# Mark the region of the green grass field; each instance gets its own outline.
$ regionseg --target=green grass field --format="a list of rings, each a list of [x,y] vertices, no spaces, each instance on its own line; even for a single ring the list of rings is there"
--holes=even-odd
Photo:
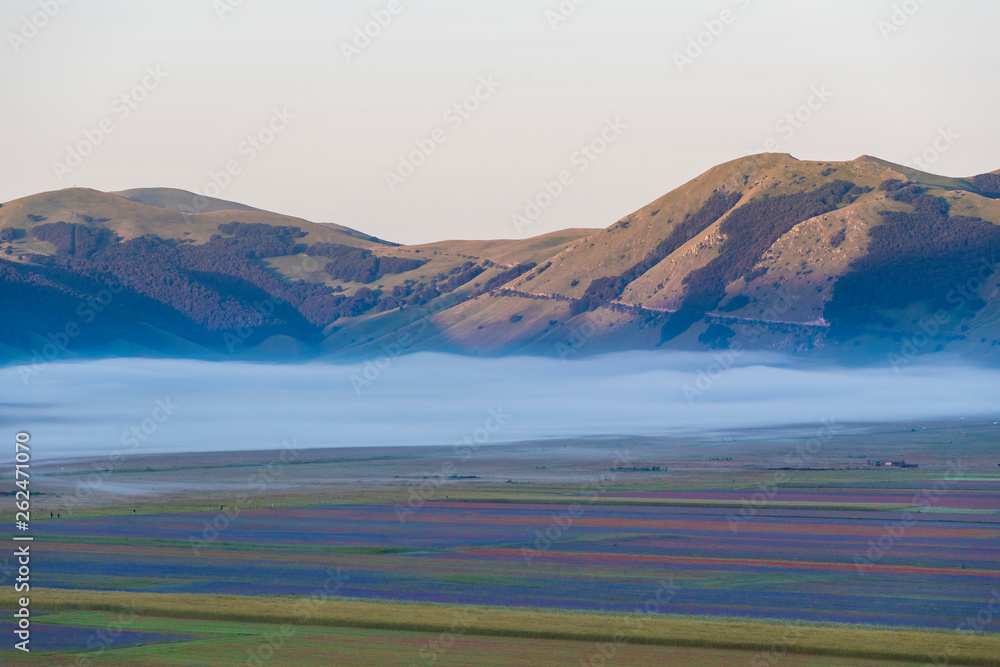
[[[719,667],[723,665],[752,664],[755,657],[768,658],[757,652],[632,644],[603,644],[591,642],[479,636],[462,632],[442,634],[383,630],[302,626],[283,630],[281,625],[138,616],[129,620],[128,629],[197,634],[199,638],[180,642],[85,653],[86,665],[109,667],[141,665],[185,665],[226,666],[240,664],[303,665],[307,666],[416,665],[503,667],[510,665],[546,666],[612,663],[639,667],[669,665],[681,667]],[[902,667],[911,663],[788,654],[781,656],[781,664],[790,667]],[[119,622],[119,615],[105,612],[58,612],[44,617],[45,623],[107,628]],[[10,664],[36,665],[75,664],[75,655],[51,654],[11,657]]]
[[[890,665],[928,663],[948,647],[953,648],[950,665],[1000,666],[1000,637],[942,632],[669,616],[631,617],[627,615],[349,600],[129,593],[40,589],[32,592],[33,610],[56,612],[35,616],[35,622],[106,628],[119,624],[123,629],[196,634],[198,639],[86,653],[87,665],[217,665],[254,664],[251,656],[270,657],[269,664],[308,665],[512,665],[587,664],[591,656],[616,657],[624,665],[728,665],[778,657],[787,665]],[[71,653],[25,656],[9,651],[0,654],[4,664],[73,664]],[[13,592],[0,593],[0,607],[13,608]]]

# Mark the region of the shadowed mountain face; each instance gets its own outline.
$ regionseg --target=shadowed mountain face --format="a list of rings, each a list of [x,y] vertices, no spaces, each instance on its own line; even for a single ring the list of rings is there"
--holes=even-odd
[[[939,177],[867,157],[844,163],[802,162],[786,155],[764,154],[721,165],[603,230],[574,229],[519,241],[449,241],[418,246],[395,246],[347,227],[315,223],[171,189],[144,189],[110,194],[75,188],[28,197],[0,206],[0,360],[39,363],[85,355],[153,355],[219,358],[291,359],[325,355],[376,357],[431,350],[484,355],[523,353],[564,357],[633,348],[768,350],[843,360],[906,363],[918,355],[944,350],[990,365],[1000,360],[1000,177],[996,172],[962,180]]]

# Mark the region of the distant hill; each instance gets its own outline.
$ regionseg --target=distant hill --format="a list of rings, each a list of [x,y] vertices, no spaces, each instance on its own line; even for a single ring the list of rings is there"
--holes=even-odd
[[[187,214],[214,213],[224,211],[237,211],[269,214],[270,212],[238,203],[199,195],[184,190],[171,188],[139,188],[109,193],[134,201],[155,207]],[[381,243],[387,242],[353,229],[332,223],[319,223],[355,238]]]
[[[968,178],[945,178],[865,156],[850,162],[804,162],[782,154],[762,154],[721,165],[602,230],[573,229],[519,241],[446,241],[418,246],[396,246],[340,225],[320,224],[172,189],[158,188],[106,193],[76,188],[30,196],[0,206],[2,317],[0,358],[23,361],[55,349],[59,358],[88,354],[152,354],[207,357],[299,358],[320,355],[374,356],[424,350],[441,350],[483,355],[519,353],[567,356],[653,348],[769,350],[840,360],[903,363],[928,352],[947,351],[986,365],[1000,361],[1000,278],[995,270],[1000,241],[1000,171]],[[80,330],[66,342],[62,334],[72,323]]]
[[[215,212],[227,210],[265,212],[259,209],[234,202],[198,195],[184,190],[171,188],[140,188],[110,193],[127,199],[159,208],[190,214]]]

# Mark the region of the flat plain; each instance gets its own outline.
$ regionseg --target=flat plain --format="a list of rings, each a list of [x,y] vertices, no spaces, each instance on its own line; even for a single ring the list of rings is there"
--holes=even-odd
[[[70,663],[81,655],[93,664],[400,664],[477,665],[512,664],[767,664],[854,665],[941,662],[978,665],[1000,665],[1000,482],[997,425],[987,420],[921,424],[790,428],[671,438],[556,441],[498,446],[299,451],[292,459],[277,452],[130,457],[102,469],[100,461],[52,461],[41,466],[33,558],[34,658]],[[917,467],[884,466],[904,460]]]

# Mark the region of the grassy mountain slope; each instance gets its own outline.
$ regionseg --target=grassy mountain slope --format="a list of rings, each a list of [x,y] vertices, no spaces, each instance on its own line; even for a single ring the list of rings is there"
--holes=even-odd
[[[924,173],[867,156],[845,163],[803,162],[786,155],[759,155],[721,165],[605,229],[568,246],[540,276],[526,275],[509,286],[523,297],[531,296],[530,316],[519,320],[510,330],[516,344],[533,338],[542,353],[550,348],[554,330],[568,332],[566,340],[580,339],[579,330],[598,329],[587,336],[588,351],[627,347],[653,347],[648,329],[665,324],[692,296],[692,284],[707,275],[733,273],[733,261],[751,262],[728,277],[717,303],[670,335],[668,346],[692,349],[730,345],[796,352],[817,348],[849,356],[887,357],[904,347],[920,330],[921,319],[936,314],[916,302],[893,314],[891,325],[846,332],[831,326],[825,315],[837,284],[870,252],[872,230],[884,225],[883,211],[911,212],[911,205],[895,200],[879,186],[894,180],[906,182],[947,203],[952,222],[974,216],[995,224],[1000,221],[1000,200],[978,188],[974,178],[947,178]],[[856,187],[848,197],[816,215],[806,215],[781,233],[756,257],[742,257],[764,232],[760,223],[740,238],[728,239],[725,229],[747,206],[774,212],[780,198],[801,196],[845,181]],[[975,311],[943,314],[948,321],[932,342],[919,347],[920,353],[949,348],[975,358],[998,358],[997,282],[992,272],[978,295],[985,305]],[[439,318],[452,340],[489,349],[500,334],[477,336],[466,323],[495,329],[506,318],[527,308],[509,294],[480,305],[463,304],[460,314],[442,314]],[[677,249],[660,259],[655,250],[699,214],[718,191],[739,197],[739,202],[710,225],[694,225]],[[938,250],[932,235],[911,244],[917,262],[931,262]],[[600,306],[575,313],[559,298],[586,299],[589,290],[602,296]],[[992,265],[995,241],[985,240],[981,253]]]
[[[346,227],[314,223],[219,200],[201,201],[198,214],[184,209],[192,194],[158,187],[110,194],[77,188],[27,197],[0,206],[0,231],[4,236],[0,288],[15,296],[5,307],[16,333],[0,336],[0,349],[28,355],[102,285],[126,283],[119,311],[99,321],[71,352],[140,350],[171,354],[298,356],[320,353],[371,356],[421,350],[447,350],[489,355],[517,352],[563,356],[624,349],[741,347],[867,360],[908,360],[927,352],[946,350],[987,363],[1000,362],[1000,283],[994,266],[1000,246],[1000,172],[961,179],[936,176],[867,156],[848,162],[806,162],[782,154],[763,154],[722,164],[602,230],[572,229],[523,240],[452,240],[414,246],[394,246]],[[51,318],[29,312],[40,297],[59,304]]]
[[[134,201],[159,208],[190,214],[205,213],[228,210],[239,211],[262,211],[260,209],[235,202],[197,195],[184,190],[173,188],[139,188],[108,193]]]
[[[140,188],[109,193],[152,206],[188,214],[210,213],[230,211],[269,213],[260,209],[234,202],[199,195],[184,190],[172,188]],[[349,236],[382,244],[381,240],[353,229],[332,223],[319,223]]]
[[[110,229],[126,240],[146,235],[153,235],[167,239],[190,239],[198,243],[207,242],[213,234],[217,234],[219,224],[236,220],[274,225],[289,225],[301,227],[311,240],[341,243],[347,245],[369,245],[365,241],[334,227],[314,224],[304,220],[249,208],[242,210],[214,210],[198,214],[189,214],[90,189],[72,188],[25,197],[6,203],[0,210],[0,229],[11,227],[27,231],[40,224],[64,221],[96,228]],[[15,250],[24,247],[14,243]],[[31,249],[39,248],[32,243]]]

